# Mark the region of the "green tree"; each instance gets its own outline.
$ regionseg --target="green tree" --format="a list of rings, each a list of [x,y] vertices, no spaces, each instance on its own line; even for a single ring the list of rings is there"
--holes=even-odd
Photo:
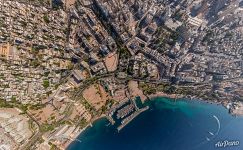
[[[43,82],[43,86],[44,88],[48,88],[50,85],[49,80],[44,80]]]
[[[46,23],[50,23],[50,21],[48,15],[45,14],[43,17],[43,19]]]
[[[79,124],[81,128],[85,128],[83,127],[87,126],[88,122],[83,118],[82,118]]]

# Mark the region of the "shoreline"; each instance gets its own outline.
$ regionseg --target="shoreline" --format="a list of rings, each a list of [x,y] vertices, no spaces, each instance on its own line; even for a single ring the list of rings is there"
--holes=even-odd
[[[185,97],[183,95],[173,94],[168,94],[161,92],[157,92],[157,93],[146,96],[148,98],[144,101],[149,100],[150,100],[157,97],[166,97],[172,99],[179,99]]]
[[[107,118],[108,117],[104,114],[101,115],[101,116],[93,118],[91,122],[86,126],[82,129],[81,129],[79,133],[76,134],[73,138],[73,140],[69,140],[67,143],[66,141],[64,149],[65,150],[75,141],[80,139],[77,139],[87,128],[92,127],[94,122],[98,120],[103,118]]]
[[[161,92],[157,92],[157,93],[145,96],[148,98],[145,101],[153,99],[159,97],[164,97],[176,100],[184,99],[188,100],[201,101],[206,103],[211,104],[221,105],[227,109],[228,109],[227,106],[228,103],[231,103],[231,101],[229,100],[220,101],[215,99],[213,100],[208,100],[200,98],[200,97],[188,95],[186,96],[187,95],[177,94],[168,94]]]
[[[184,100],[193,101],[197,101],[204,102],[208,104],[222,105],[225,109],[229,110],[231,110],[227,108],[227,104],[231,102],[232,101],[226,100],[228,101],[221,101],[221,102],[217,100],[207,100],[200,98],[199,98],[195,96],[189,96],[174,94],[168,94],[161,92],[157,92],[157,93],[149,95],[146,95],[147,98],[144,100],[140,100],[144,103],[146,101],[151,101],[151,100],[159,97],[163,97],[171,99],[179,100],[180,101],[184,99]],[[100,119],[105,118],[108,120],[109,120],[105,114],[101,114],[103,115],[96,117],[84,128],[83,128],[79,134],[76,135],[74,139],[78,139],[76,138],[80,136],[79,135],[89,127],[92,127],[94,122]],[[73,141],[70,141],[65,148],[65,149],[69,147],[69,145],[71,145]],[[232,115],[234,115],[230,113],[230,112],[228,113]]]

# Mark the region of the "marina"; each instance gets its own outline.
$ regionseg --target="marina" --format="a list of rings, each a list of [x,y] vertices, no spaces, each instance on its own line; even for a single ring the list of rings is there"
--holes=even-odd
[[[121,130],[129,123],[136,117],[141,113],[149,109],[149,106],[145,106],[147,107],[138,110],[131,115],[126,118],[123,120],[122,119],[121,125],[117,127],[118,132]]]
[[[112,117],[108,116],[106,116],[106,117],[113,126],[115,123],[115,122]]]
[[[78,138],[82,143],[75,141],[66,149],[69,150],[85,149],[104,150],[142,150],[140,149],[149,150],[159,150],[163,149],[178,150],[182,147],[186,150],[215,150],[220,149],[214,145],[218,143],[218,142],[227,139],[243,139],[242,129],[243,117],[235,117],[228,113],[228,110],[221,105],[205,103],[201,101],[181,100],[174,101],[173,99],[159,97],[145,103],[139,111],[135,111],[123,119],[117,119],[116,116],[117,111],[130,104],[128,101],[114,111],[112,116],[115,122],[115,125],[108,125],[110,121],[104,118],[96,121],[93,126],[80,134]],[[243,149],[242,144],[232,147],[232,149]],[[178,134],[183,139],[178,141]],[[149,105],[149,110],[142,111],[148,109]]]
[[[137,105],[137,104],[139,101],[137,99],[135,100],[128,99],[118,104],[112,108],[111,109],[107,115],[107,119],[111,122],[111,124],[116,126],[118,133],[121,130],[135,118],[141,113],[149,109],[149,106],[144,107],[140,108]]]

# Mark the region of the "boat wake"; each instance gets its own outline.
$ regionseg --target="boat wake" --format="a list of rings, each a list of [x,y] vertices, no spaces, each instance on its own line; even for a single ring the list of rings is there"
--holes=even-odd
[[[218,127],[216,133],[213,133],[209,131],[208,132],[212,137],[210,138],[213,138],[217,135],[218,135],[221,127],[220,122],[217,116],[213,115],[213,117],[217,122]],[[207,141],[211,141],[210,140],[211,139],[207,137],[206,137]],[[209,139],[209,140],[208,140],[208,139]]]
[[[221,127],[220,121],[219,120],[217,116],[213,115],[213,117],[217,122],[218,127],[216,133],[211,132],[209,131],[207,132],[211,135],[210,139],[207,135],[205,138],[205,140],[204,140],[194,148],[197,149],[203,145],[209,142],[215,138],[217,134],[218,135],[219,134]]]
[[[216,120],[218,125],[218,129],[215,135],[218,135],[219,132],[221,127],[220,122],[217,116],[213,115],[213,116]]]

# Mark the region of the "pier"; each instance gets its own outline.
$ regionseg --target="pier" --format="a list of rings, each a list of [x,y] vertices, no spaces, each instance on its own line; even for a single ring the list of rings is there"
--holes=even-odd
[[[107,114],[108,116],[112,116],[115,112],[123,106],[126,105],[127,102],[128,104],[129,100],[124,100],[122,101],[118,104],[112,108],[111,108]]]
[[[141,109],[139,109],[136,111],[134,113],[123,120],[122,121],[120,127],[119,125],[117,129],[118,131],[118,132],[122,129],[136,117],[141,113],[149,109],[149,106],[147,106]]]
[[[113,126],[115,123],[115,122],[113,118],[109,116],[106,116],[106,117],[111,123]]]
[[[135,106],[133,104],[129,104],[131,105],[128,105],[121,109],[117,111],[117,118],[120,119],[121,118],[122,119],[133,111],[134,111]]]
[[[106,113],[106,117],[110,122],[113,125],[117,126],[118,133],[121,129],[122,129],[130,122],[141,113],[149,109],[149,106],[143,107],[144,108],[139,108],[134,100],[130,99],[127,99],[114,106]]]

